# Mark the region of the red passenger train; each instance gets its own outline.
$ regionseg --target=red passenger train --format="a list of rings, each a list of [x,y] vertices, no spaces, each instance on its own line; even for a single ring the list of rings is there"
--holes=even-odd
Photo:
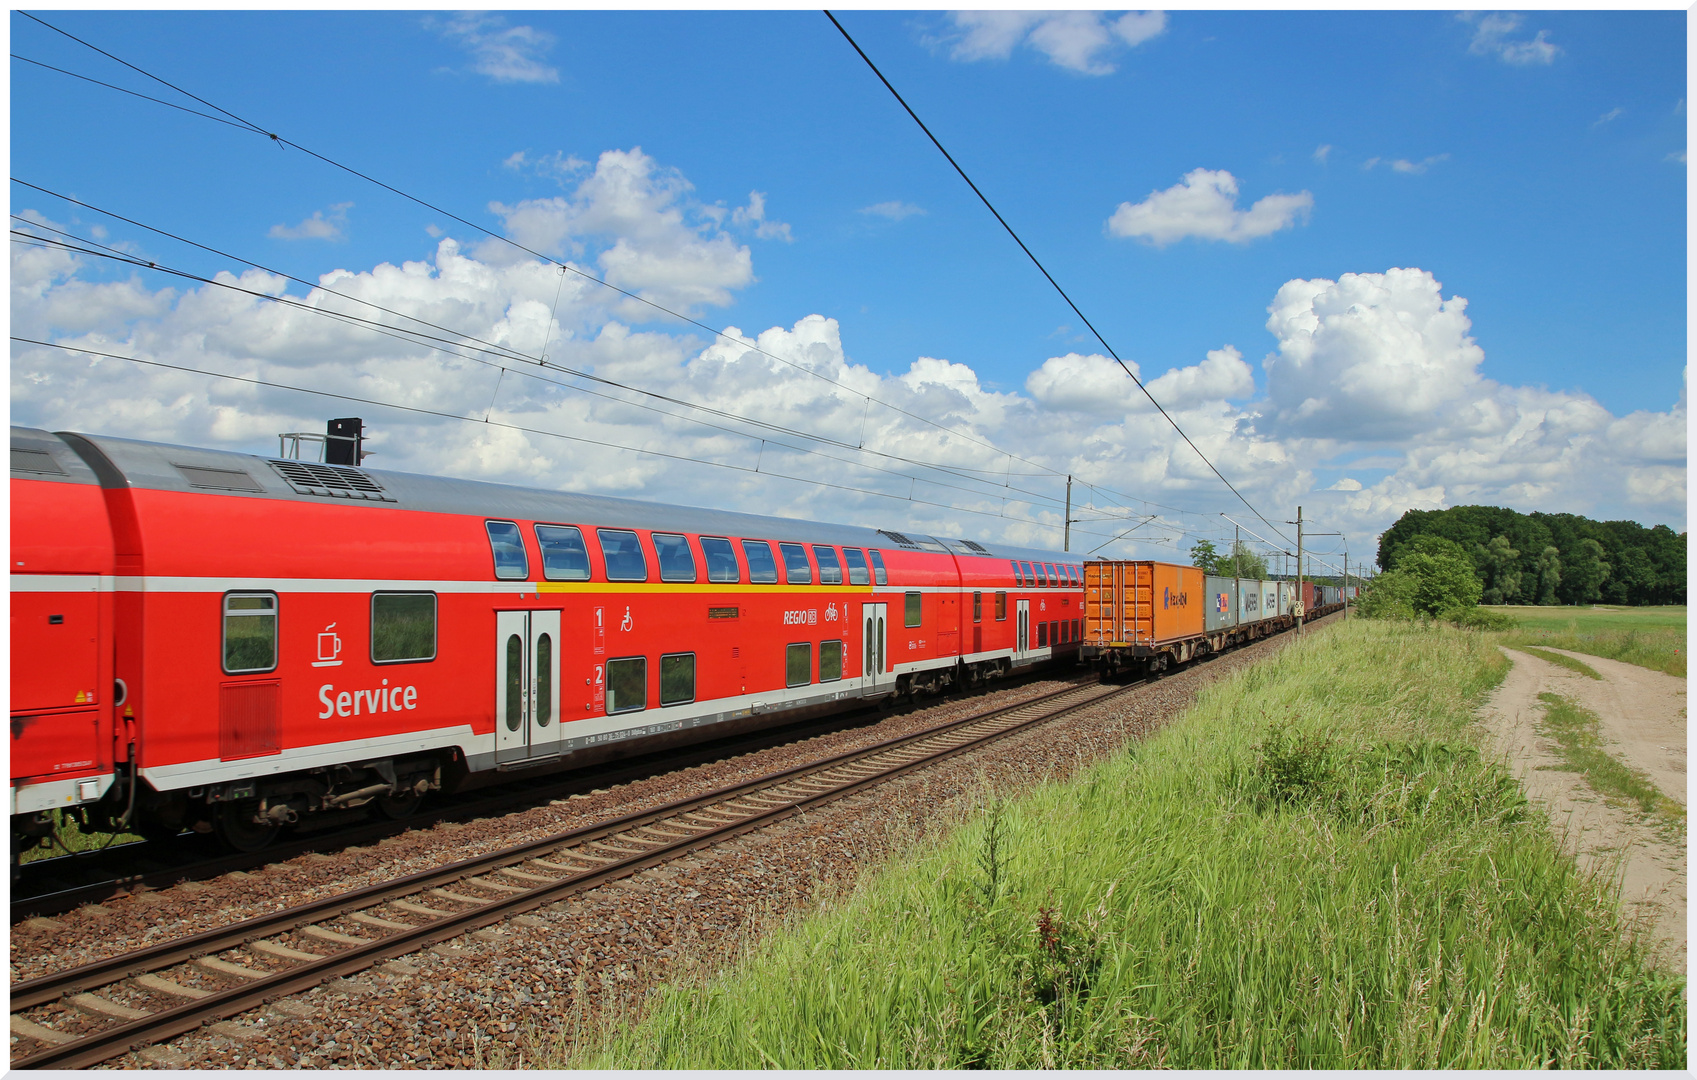
[[[234,846],[252,849],[304,814],[372,805],[403,815],[425,794],[515,770],[573,767],[850,707],[864,701],[970,684],[1076,651],[1081,625],[1082,568],[1063,554],[928,536],[14,427],[12,431],[12,814],[14,855],[50,831],[50,809],[73,809],[91,829],[127,828],[149,834],[215,830]]]

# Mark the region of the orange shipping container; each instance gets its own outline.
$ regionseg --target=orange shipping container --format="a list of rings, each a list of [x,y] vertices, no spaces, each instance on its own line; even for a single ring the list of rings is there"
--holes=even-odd
[[[1085,563],[1085,605],[1084,644],[1107,646],[1151,646],[1204,634],[1204,573],[1200,568],[1148,561],[1102,561]]]

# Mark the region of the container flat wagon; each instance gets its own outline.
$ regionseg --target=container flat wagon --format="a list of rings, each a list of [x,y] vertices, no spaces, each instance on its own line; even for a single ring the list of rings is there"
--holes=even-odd
[[[1212,576],[1195,567],[1141,560],[1098,560],[1085,563],[1084,633],[1080,647],[1080,659],[1107,672],[1125,671],[1153,673],[1293,626],[1291,606],[1292,587],[1284,583]]]

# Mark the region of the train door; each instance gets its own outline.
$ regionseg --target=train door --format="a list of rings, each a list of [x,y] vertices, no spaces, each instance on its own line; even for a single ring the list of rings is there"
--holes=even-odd
[[[559,728],[560,611],[555,610],[497,612],[496,700],[497,762],[502,763],[555,754],[558,750]]]
[[[895,676],[889,669],[887,650],[888,633],[887,620],[887,603],[862,603],[863,626],[862,644],[863,694],[869,696],[890,692],[894,689]]]
[[[1014,655],[1015,660],[1023,660],[1030,650],[1030,611],[1028,599],[1021,599],[1017,601],[1016,626],[1016,637]]]

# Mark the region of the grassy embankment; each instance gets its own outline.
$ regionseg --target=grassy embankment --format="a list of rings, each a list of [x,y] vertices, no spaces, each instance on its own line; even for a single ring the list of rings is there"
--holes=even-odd
[[[1686,678],[1686,632],[1687,610],[1684,606],[1650,607],[1568,607],[1498,606],[1485,609],[1514,617],[1519,626],[1505,634],[1503,643],[1515,648],[1528,645],[1558,648],[1621,661]]]
[[[1545,717],[1540,729],[1554,740],[1563,770],[1579,773],[1592,789],[1612,803],[1635,805],[1642,814],[1650,818],[1673,840],[1682,839],[1686,815],[1684,806],[1661,792],[1647,774],[1630,766],[1607,751],[1599,717],[1572,700],[1552,693],[1540,693],[1539,698],[1545,708]]]
[[[1683,978],[1657,971],[1624,931],[1608,887],[1578,874],[1510,775],[1478,755],[1472,711],[1508,666],[1489,634],[1351,620],[1204,691],[1197,706],[1163,732],[1076,776],[978,814],[948,840],[870,878],[848,899],[773,936],[720,978],[662,991],[639,1023],[571,1062],[624,1068],[1085,1067],[1161,1065],[1186,1068],[1685,1066]]]

